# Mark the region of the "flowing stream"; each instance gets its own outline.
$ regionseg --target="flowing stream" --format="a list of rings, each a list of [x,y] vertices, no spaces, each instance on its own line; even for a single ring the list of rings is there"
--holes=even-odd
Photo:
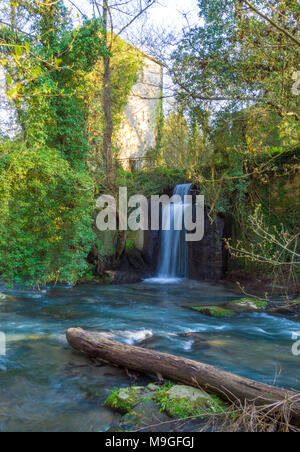
[[[156,282],[176,282],[176,278],[188,278],[189,274],[188,261],[188,243],[185,239],[184,214],[186,206],[185,203],[185,195],[189,194],[192,184],[176,185],[173,195],[177,197],[178,200],[176,200],[170,204],[164,205],[162,211],[162,225],[160,251],[158,268]],[[151,281],[155,282],[155,278]]]
[[[80,326],[87,329],[105,332],[109,336],[125,342],[179,355],[218,366],[226,370],[262,381],[300,390],[299,357],[292,356],[292,333],[300,330],[300,318],[275,317],[264,314],[243,314],[231,319],[211,318],[191,310],[191,306],[220,304],[240,297],[221,286],[187,281],[171,284],[160,285],[149,282],[133,285],[113,286],[84,285],[77,287],[49,287],[39,292],[18,290],[8,292],[16,299],[8,301],[0,300],[0,330],[7,335],[7,356],[0,356],[0,431],[104,431],[120,419],[118,415],[103,407],[103,402],[114,388],[129,385],[129,379],[122,370],[110,367],[94,367],[85,356],[71,350],[65,341],[65,332],[69,327]],[[146,380],[141,376],[136,383],[143,384]]]

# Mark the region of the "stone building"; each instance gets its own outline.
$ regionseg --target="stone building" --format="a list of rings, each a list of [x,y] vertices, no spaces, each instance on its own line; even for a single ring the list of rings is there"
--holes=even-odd
[[[138,81],[133,87],[126,106],[123,120],[118,135],[119,160],[123,167],[129,169],[141,169],[146,163],[145,156],[147,152],[156,146],[159,130],[159,118],[162,112],[163,71],[163,67],[160,62],[143,53],[144,61],[143,69],[139,75]]]

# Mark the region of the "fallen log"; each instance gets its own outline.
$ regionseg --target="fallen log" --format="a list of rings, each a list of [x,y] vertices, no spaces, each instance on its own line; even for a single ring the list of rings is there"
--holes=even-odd
[[[289,409],[294,419],[300,426],[300,394],[296,392],[254,381],[222,370],[215,367],[188,359],[143,348],[127,345],[118,341],[110,340],[101,333],[87,332],[78,327],[67,331],[66,335],[69,345],[76,350],[85,354],[92,358],[97,358],[117,366],[150,375],[158,375],[171,380],[192,386],[201,388],[209,392],[217,395],[224,400],[232,402],[241,401],[248,401],[260,407],[274,405],[285,401],[285,408]]]

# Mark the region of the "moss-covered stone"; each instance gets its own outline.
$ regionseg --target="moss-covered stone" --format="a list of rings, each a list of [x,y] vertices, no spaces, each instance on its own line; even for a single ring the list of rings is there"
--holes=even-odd
[[[144,391],[144,387],[133,387],[131,388],[124,388],[117,390],[113,391],[111,395],[105,401],[104,405],[109,407],[119,412],[124,414],[128,413],[140,402],[142,395]]]
[[[148,387],[137,387],[115,390],[106,400],[105,405],[125,415],[122,418],[120,425],[121,429],[128,431],[137,428],[150,426],[158,421],[166,423],[170,417],[178,420],[199,418],[203,419],[208,416],[225,414],[227,409],[225,404],[216,396],[207,394],[206,392],[200,389],[183,385],[174,385],[170,381],[161,386],[155,385],[148,385]]]
[[[192,309],[205,315],[207,315],[213,317],[232,317],[236,314],[234,312],[228,309],[223,308],[214,306],[203,306],[199,307],[193,307]]]
[[[217,414],[224,414],[226,411],[226,407],[216,396],[212,396],[199,389],[188,386],[180,385],[173,385],[171,386],[165,386],[155,393],[154,399],[168,415],[174,418],[181,419],[196,417],[204,418],[210,415]]]
[[[228,306],[229,306],[233,308],[238,308],[252,310],[257,311],[261,310],[265,310],[268,306],[268,302],[264,300],[259,300],[251,298],[245,298],[241,299],[230,302]]]
[[[152,426],[156,426],[160,423],[165,423],[171,420],[166,413],[162,412],[159,405],[151,399],[143,399],[135,406],[133,410],[129,413],[122,417],[120,425],[122,429],[126,431],[139,428],[147,427]]]
[[[151,383],[147,385],[146,391],[150,392],[155,391],[157,391],[160,387],[158,385]]]

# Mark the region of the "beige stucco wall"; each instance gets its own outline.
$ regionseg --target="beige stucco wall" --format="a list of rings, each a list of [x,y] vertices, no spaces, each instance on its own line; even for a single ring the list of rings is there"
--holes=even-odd
[[[128,168],[132,167],[141,168],[143,165],[143,158],[148,149],[155,148],[158,130],[158,117],[161,106],[161,98],[163,86],[163,67],[157,62],[145,56],[143,70],[140,75],[138,81],[134,86],[131,94],[128,99],[128,103],[125,109],[124,116],[118,135],[119,158],[123,167]]]

